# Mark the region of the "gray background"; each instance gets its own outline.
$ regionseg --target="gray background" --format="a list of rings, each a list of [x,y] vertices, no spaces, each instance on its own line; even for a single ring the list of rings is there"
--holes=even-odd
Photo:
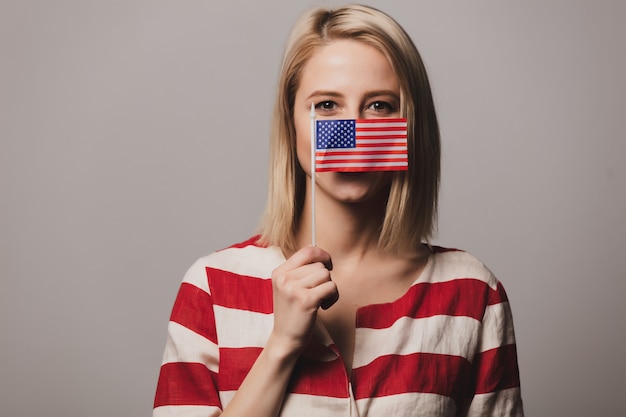
[[[172,303],[184,271],[197,257],[253,234],[265,200],[268,128],[282,46],[295,17],[311,5],[335,3],[316,1],[169,1],[1,0],[0,5],[0,413],[4,416],[149,416]],[[366,1],[387,11],[406,28],[420,49],[430,74],[443,135],[443,168],[439,244],[467,249],[482,258],[503,281],[509,293],[516,322],[524,400],[528,416],[624,416],[625,373],[626,237],[626,128],[626,3],[619,1]]]

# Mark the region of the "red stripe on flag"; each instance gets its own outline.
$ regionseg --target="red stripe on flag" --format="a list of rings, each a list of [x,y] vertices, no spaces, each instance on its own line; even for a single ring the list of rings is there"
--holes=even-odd
[[[360,165],[358,166],[343,166],[341,169],[342,172],[358,172],[381,171],[388,171],[392,170],[397,171],[405,171],[409,169],[406,165],[402,166],[381,165],[379,166],[366,166]],[[321,167],[316,169],[317,172],[325,172],[338,171],[337,168],[331,167],[325,168]]]
[[[190,283],[182,282],[171,313],[170,320],[179,324],[189,329],[215,343],[217,343],[214,312],[213,313],[211,295]]]
[[[268,314],[273,312],[272,280],[240,275],[231,272],[206,267],[207,274],[214,304],[224,307]]]
[[[409,160],[406,156],[406,152],[401,150],[387,150],[383,151],[371,150],[363,150],[359,151],[359,155],[378,155],[382,154],[397,155],[404,156],[400,159]],[[354,155],[354,152],[346,151],[337,151],[331,153],[329,152],[325,154],[326,157],[345,156],[350,156]],[[327,159],[323,162],[330,161],[330,160]]]
[[[366,159],[363,159],[361,163],[375,163],[406,162],[406,157],[405,159],[399,158],[388,158],[380,157],[378,158],[370,157]],[[354,159],[346,158],[342,158],[338,159],[333,159],[326,162],[326,164],[346,164],[355,163]],[[320,164],[320,167],[324,167],[324,164]]]
[[[200,405],[221,407],[215,383],[217,376],[204,365],[200,363],[193,363],[179,362],[177,363],[169,363],[163,364],[160,371],[154,403],[154,407],[173,405]]]
[[[373,146],[371,145],[382,146],[394,146],[401,147],[406,149],[406,141],[404,138],[397,135],[383,135],[379,136],[357,136],[357,147],[366,145]],[[373,143],[366,143],[370,141]]]
[[[475,394],[481,394],[520,386],[519,373],[517,359],[516,344],[511,344],[492,349],[476,355],[473,362],[473,373],[476,379]]]
[[[404,118],[378,118],[374,119],[357,119],[356,122],[357,124],[380,123],[406,123],[406,119]]]
[[[406,126],[361,126],[357,124],[355,129],[357,133],[357,137],[359,132],[375,132],[384,131],[382,132],[390,131],[394,131],[404,132],[404,136],[403,134],[402,137],[406,137]]]
[[[373,328],[377,329],[389,327],[402,317],[421,318],[439,315],[458,316],[465,316],[481,320],[484,313],[484,302],[479,301],[482,299],[486,301],[494,292],[484,281],[468,278],[439,283],[419,283],[412,286],[404,296],[394,302],[391,309],[388,304],[378,304],[362,307],[357,312],[357,326],[361,328]]]
[[[459,398],[469,375],[471,364],[465,359],[458,356],[427,353],[417,353],[408,355],[391,355],[379,357],[368,365],[354,369],[353,376],[355,391],[355,399],[385,396],[410,392],[439,394],[454,398]]]

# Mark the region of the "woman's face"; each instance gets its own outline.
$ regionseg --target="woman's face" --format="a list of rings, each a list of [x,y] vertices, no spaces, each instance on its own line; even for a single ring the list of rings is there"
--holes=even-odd
[[[316,106],[316,119],[352,119],[400,117],[400,90],[397,77],[386,57],[372,46],[353,40],[337,40],[318,49],[303,67],[300,80],[294,103],[294,118],[298,159],[307,176],[311,175],[310,109],[312,103]],[[363,202],[382,193],[390,182],[391,173],[381,171],[360,173],[324,172],[315,174],[319,192],[333,199],[348,203]]]

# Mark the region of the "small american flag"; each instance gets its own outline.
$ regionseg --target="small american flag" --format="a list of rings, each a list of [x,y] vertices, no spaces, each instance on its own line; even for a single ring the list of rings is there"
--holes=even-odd
[[[331,171],[352,172],[379,171],[396,171],[408,169],[407,139],[407,123],[405,118],[386,118],[382,119],[322,120],[316,121],[316,145],[315,168],[317,172]]]

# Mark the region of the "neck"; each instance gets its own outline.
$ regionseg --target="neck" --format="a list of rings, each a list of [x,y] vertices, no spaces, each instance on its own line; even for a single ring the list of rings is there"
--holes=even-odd
[[[345,203],[330,199],[322,195],[316,197],[316,244],[331,254],[335,260],[352,259],[359,262],[366,254],[377,251],[380,231],[385,214],[387,197],[384,193],[380,197],[369,200],[365,203]],[[296,237],[299,247],[310,245],[312,240],[312,210],[310,194],[307,193]]]

